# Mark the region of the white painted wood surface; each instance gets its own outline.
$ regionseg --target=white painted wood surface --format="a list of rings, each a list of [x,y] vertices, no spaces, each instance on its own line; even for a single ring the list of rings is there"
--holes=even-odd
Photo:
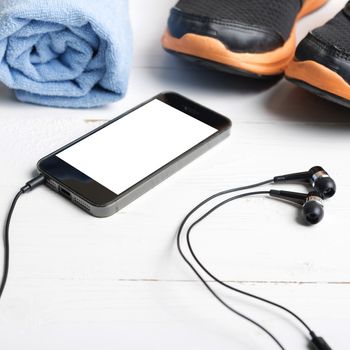
[[[277,348],[266,336],[252,326],[226,311],[209,295],[178,256],[174,242],[175,231],[184,214],[200,200],[216,191],[266,179],[281,173],[304,170],[319,163],[327,168],[337,182],[339,190],[337,196],[326,203],[324,223],[311,228],[298,224],[298,209],[264,198],[243,200],[222,209],[194,232],[194,243],[198,253],[218,276],[240,287],[289,306],[303,317],[338,350],[349,350],[347,334],[350,328],[350,214],[349,152],[350,148],[350,114],[348,110],[319,99],[283,81],[274,86],[202,69],[180,61],[162,51],[159,42],[173,0],[130,0],[135,37],[135,57],[129,92],[123,102],[100,109],[86,110],[59,110],[17,103],[8,88],[0,86],[0,135],[1,159],[0,204],[3,219],[13,195],[32,174],[38,159],[122,112],[163,90],[175,90],[228,116],[234,122],[231,138],[113,217],[101,220],[91,217],[44,187],[22,198],[15,213],[11,233],[11,264],[8,285],[0,305],[0,350],[111,349],[189,349],[194,350],[229,349],[252,350]],[[306,349],[306,339],[293,320],[275,310],[245,298],[221,291],[232,305],[260,321],[281,339],[287,349]],[[331,0],[327,6],[299,22],[298,33],[300,39],[312,28],[323,23],[342,7],[346,1]],[[305,190],[298,186],[287,186],[288,189]]]

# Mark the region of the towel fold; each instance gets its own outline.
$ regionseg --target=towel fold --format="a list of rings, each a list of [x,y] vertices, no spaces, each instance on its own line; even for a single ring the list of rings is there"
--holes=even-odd
[[[16,90],[16,96],[20,101],[51,106],[80,108],[100,106],[120,99],[126,92],[131,61],[132,39],[127,0],[0,0],[0,80],[9,87]]]

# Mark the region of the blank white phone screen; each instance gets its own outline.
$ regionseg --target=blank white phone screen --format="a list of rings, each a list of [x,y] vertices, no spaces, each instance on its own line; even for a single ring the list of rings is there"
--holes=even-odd
[[[174,159],[215,133],[216,129],[156,99],[154,100],[63,151],[56,155],[61,159],[86,175],[115,193],[120,194]]]

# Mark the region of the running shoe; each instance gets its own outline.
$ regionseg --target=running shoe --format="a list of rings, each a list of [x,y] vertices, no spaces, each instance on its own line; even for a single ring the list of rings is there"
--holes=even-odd
[[[328,0],[180,0],[171,10],[167,28],[162,39],[162,44],[165,50],[206,65],[210,67],[238,74],[258,78],[264,78],[283,74],[285,69],[294,57],[296,44],[296,23],[299,19],[324,5]]]
[[[286,76],[288,80],[322,97],[350,108],[350,2],[348,2],[344,9],[323,26],[312,31],[306,37],[299,45],[294,59],[286,70]]]

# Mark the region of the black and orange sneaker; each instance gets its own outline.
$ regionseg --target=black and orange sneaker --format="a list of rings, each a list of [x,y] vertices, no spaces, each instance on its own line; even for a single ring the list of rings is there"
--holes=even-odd
[[[287,79],[304,88],[322,97],[350,108],[350,1],[344,9],[323,26],[312,31],[306,37],[299,45],[296,52],[296,56],[287,69],[286,74]]]
[[[162,45],[168,51],[214,68],[242,75],[258,78],[270,77],[282,74],[294,56],[296,43],[296,23],[299,19],[317,9],[327,2],[327,0],[180,0],[171,10],[167,28],[162,39]]]

